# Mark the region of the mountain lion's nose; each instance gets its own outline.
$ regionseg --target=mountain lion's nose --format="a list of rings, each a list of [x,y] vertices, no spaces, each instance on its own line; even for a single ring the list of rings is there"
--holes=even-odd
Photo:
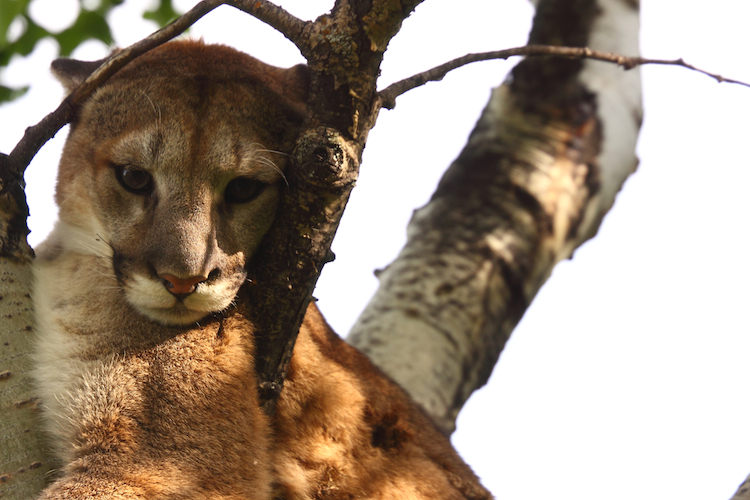
[[[195,276],[183,279],[170,274],[159,274],[158,276],[166,282],[164,284],[168,291],[176,295],[184,295],[193,293],[197,284],[206,280],[206,277],[202,276]]]

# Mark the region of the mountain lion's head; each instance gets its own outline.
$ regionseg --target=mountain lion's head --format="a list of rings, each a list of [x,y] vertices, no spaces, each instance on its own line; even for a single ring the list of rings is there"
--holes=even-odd
[[[130,63],[103,86],[78,110],[61,160],[56,198],[67,237],[64,245],[108,260],[129,304],[149,318],[167,324],[186,325],[229,306],[246,277],[246,265],[273,219],[284,178],[285,163],[304,120],[308,78],[305,67],[282,69],[269,66],[231,48],[181,40],[164,45]],[[64,59],[54,62],[53,70],[69,91],[74,89],[97,65]]]

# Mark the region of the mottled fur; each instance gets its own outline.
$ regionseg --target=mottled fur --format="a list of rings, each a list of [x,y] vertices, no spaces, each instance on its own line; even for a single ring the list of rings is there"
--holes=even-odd
[[[406,499],[484,499],[490,496],[444,438],[401,390],[332,332],[313,305],[308,311],[294,353],[287,381],[272,421],[259,408],[253,354],[253,328],[232,301],[246,277],[246,265],[274,218],[286,157],[304,121],[308,81],[306,68],[276,69],[226,47],[184,41],[167,44],[128,65],[90,99],[75,120],[61,161],[57,192],[61,218],[49,239],[38,248],[34,297],[37,317],[36,375],[45,409],[44,416],[62,471],[41,497],[47,499]],[[69,91],[95,67],[64,59],[52,66]],[[243,203],[230,202],[227,187],[237,177],[259,183],[264,188]],[[148,173],[154,183],[151,191],[131,192],[117,178],[123,168]],[[201,278],[189,293],[170,293],[168,280]]]
[[[273,420],[276,439],[274,462],[283,497],[290,500],[327,499],[334,500],[367,499],[475,500],[492,498],[470,469],[459,457],[448,440],[398,386],[385,376],[361,353],[347,344],[331,330],[316,307],[311,306],[308,310],[297,341],[289,372]]]

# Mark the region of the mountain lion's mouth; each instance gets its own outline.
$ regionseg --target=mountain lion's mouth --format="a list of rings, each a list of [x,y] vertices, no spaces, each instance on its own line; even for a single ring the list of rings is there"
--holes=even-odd
[[[163,324],[174,325],[188,325],[199,321],[215,311],[193,310],[189,309],[183,302],[177,300],[174,306],[167,308],[135,306],[140,312],[151,319]]]
[[[202,283],[197,286],[194,292],[187,295],[178,297],[167,290],[162,283],[141,275],[133,275],[125,285],[124,290],[128,302],[139,312],[149,318],[162,324],[183,326],[194,323],[204,318],[212,313],[219,312],[230,306],[237,292],[236,287],[232,286],[230,282],[221,281],[213,284]]]

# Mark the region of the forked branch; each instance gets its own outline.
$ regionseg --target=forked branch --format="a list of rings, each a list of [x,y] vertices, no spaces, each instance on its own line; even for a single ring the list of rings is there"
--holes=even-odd
[[[127,48],[113,54],[61,103],[57,109],[43,118],[39,123],[26,129],[24,136],[8,156],[0,155],[0,193],[5,192],[11,181],[19,181],[28,165],[41,147],[72,119],[75,110],[98,88],[120,69],[139,56],[163,44],[181,34],[206,14],[223,4],[229,5],[248,13],[278,30],[296,44],[302,43],[301,33],[306,23],[293,16],[283,9],[266,0],[204,0],[168,25]]]
[[[648,64],[673,65],[684,67],[699,72],[715,79],[719,82],[733,83],[749,87],[748,83],[723,77],[698,68],[687,63],[682,59],[673,60],[653,59],[638,57],[631,57],[610,53],[598,51],[587,48],[539,45],[526,46],[482,53],[470,54],[457,58],[434,68],[417,74],[392,84],[385,89],[379,92],[380,103],[387,109],[392,109],[395,105],[395,99],[405,93],[428,82],[441,80],[448,72],[474,62],[498,59],[505,59],[515,56],[535,57],[544,56],[551,56],[575,59],[590,59],[613,63],[621,66],[626,70],[639,66]]]
[[[281,33],[301,50],[305,46],[307,42],[303,39],[302,34],[305,27],[309,22],[300,20],[282,8],[266,0],[228,0],[225,3],[245,12],[253,16],[269,25]]]

